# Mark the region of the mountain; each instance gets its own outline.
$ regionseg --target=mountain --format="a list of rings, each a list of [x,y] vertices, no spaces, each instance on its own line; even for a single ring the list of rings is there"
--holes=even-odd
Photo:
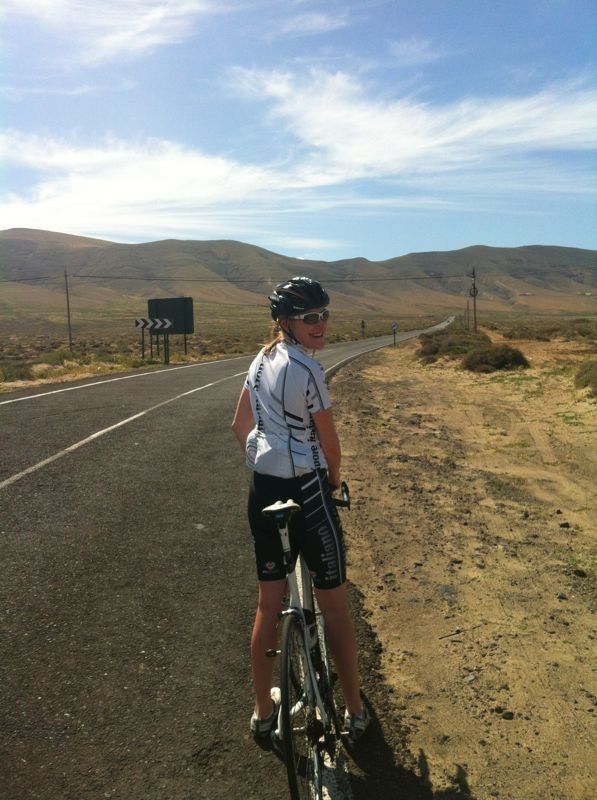
[[[0,330],[30,324],[36,320],[51,323],[56,314],[62,318],[65,300],[65,270],[69,277],[70,300],[82,321],[112,318],[117,325],[145,313],[147,298],[186,295],[194,297],[196,310],[230,306],[262,307],[271,285],[293,275],[306,274],[322,281],[333,295],[334,308],[347,315],[425,315],[464,310],[471,282],[470,271],[475,268],[479,308],[494,312],[519,311],[588,314],[597,312],[597,251],[547,246],[500,248],[476,246],[454,251],[417,253],[375,262],[360,257],[331,262],[296,259],[236,241],[166,240],[140,244],[125,244],[40,230],[12,229],[0,231],[0,321]]]

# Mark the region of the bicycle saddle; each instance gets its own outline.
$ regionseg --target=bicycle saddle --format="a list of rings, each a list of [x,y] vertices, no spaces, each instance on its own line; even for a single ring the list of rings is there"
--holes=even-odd
[[[300,510],[301,507],[296,502],[289,498],[286,502],[281,501],[277,501],[273,504],[263,509],[261,513],[266,516],[275,516],[281,514],[283,514],[288,517]]]

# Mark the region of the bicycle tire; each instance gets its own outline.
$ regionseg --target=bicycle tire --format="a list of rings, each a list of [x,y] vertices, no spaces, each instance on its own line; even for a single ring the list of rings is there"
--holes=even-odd
[[[305,689],[305,674],[303,630],[300,622],[295,615],[289,614],[284,617],[281,639],[281,649],[280,676],[283,749],[291,798],[295,800],[321,800],[322,790],[323,758],[320,745],[322,726],[316,715],[315,709],[308,705]]]

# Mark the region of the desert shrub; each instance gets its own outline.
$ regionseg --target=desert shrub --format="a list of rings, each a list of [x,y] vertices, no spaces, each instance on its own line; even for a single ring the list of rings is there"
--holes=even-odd
[[[504,330],[504,336],[510,340],[517,339],[548,341],[555,337],[561,337],[567,339],[588,339],[597,337],[597,320],[593,318],[584,318],[534,319],[530,318],[527,322],[520,322],[512,325]]]
[[[590,388],[590,396],[597,397],[597,359],[592,359],[583,363],[577,372],[575,378],[575,386],[578,388]]]
[[[94,356],[95,361],[99,362],[108,363],[119,363],[120,359],[118,355],[116,354],[104,351],[97,351]]]
[[[144,360],[138,357],[128,355],[120,359],[120,364],[124,367],[128,369],[135,369],[146,366],[147,363],[152,363],[150,359]]]
[[[459,358],[475,347],[481,345],[490,345],[491,341],[485,333],[474,333],[469,331],[448,329],[430,334],[423,334],[419,340],[419,349],[417,356],[425,363],[432,363],[440,357]]]
[[[572,338],[588,338],[597,336],[597,321],[584,318],[578,318],[570,321],[567,329],[566,334]]]
[[[14,363],[16,364],[2,363],[0,366],[0,382],[10,382],[22,380],[33,380],[34,376],[30,365]]]
[[[439,353],[440,345],[436,338],[428,337],[421,337],[420,347],[418,355],[421,357],[433,356]]]
[[[72,355],[69,351],[61,349],[56,350],[48,353],[43,356],[43,362],[55,366],[63,366],[65,361],[72,359]]]
[[[525,368],[529,367],[529,363],[521,351],[508,345],[491,345],[483,347],[476,348],[468,352],[462,360],[462,366],[467,370],[480,373],[487,373],[499,370],[510,369]]]

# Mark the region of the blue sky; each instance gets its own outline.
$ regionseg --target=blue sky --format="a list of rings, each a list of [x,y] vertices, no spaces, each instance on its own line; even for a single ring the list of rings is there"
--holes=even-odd
[[[128,242],[173,238],[241,240],[292,256],[330,260],[359,256],[380,260],[410,252],[454,249],[474,244],[501,246],[548,244],[594,248],[597,244],[597,85],[594,54],[597,35],[597,4],[592,0],[367,0],[0,0],[0,45],[3,54],[0,216],[0,228],[32,227]]]

